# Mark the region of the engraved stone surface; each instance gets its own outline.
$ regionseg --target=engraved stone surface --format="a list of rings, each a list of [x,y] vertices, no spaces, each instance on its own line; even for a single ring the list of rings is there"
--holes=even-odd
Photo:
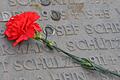
[[[9,19],[12,15],[15,15],[25,11],[34,11],[38,12],[41,16],[40,20],[38,20],[38,23],[42,26],[49,25],[47,26],[52,27],[54,34],[51,33],[49,27],[48,30],[49,32],[48,39],[51,40],[55,41],[56,45],[66,51],[79,57],[85,57],[102,66],[113,71],[120,73],[120,0],[0,0],[0,80],[120,80],[120,78],[114,76],[101,74],[98,72],[94,72],[81,68],[81,66],[75,63],[68,57],[60,52],[55,51],[51,51],[47,48],[45,48],[44,44],[41,43],[33,40],[25,41],[20,44],[16,47],[11,46],[12,42],[7,40],[4,36],[3,33],[5,29],[5,24]],[[55,12],[53,16],[50,11],[54,11],[59,12],[60,15],[56,14]],[[56,21],[55,20],[55,19],[60,19]]]

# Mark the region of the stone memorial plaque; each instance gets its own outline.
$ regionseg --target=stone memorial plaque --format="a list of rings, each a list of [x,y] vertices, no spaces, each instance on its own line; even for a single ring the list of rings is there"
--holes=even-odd
[[[38,13],[41,17],[37,22],[43,27],[47,25],[48,26],[52,28],[52,30],[48,28],[49,33],[48,38],[50,40],[54,41],[58,47],[70,53],[79,57],[83,57],[88,58],[97,64],[102,66],[109,70],[114,71],[118,73],[120,73],[120,0],[0,0],[0,80],[120,80],[118,77],[110,75],[105,75],[98,72],[92,71],[87,70],[82,68],[80,65],[75,63],[72,59],[65,55],[60,52],[54,51],[52,51],[47,48],[43,44],[38,41],[28,40],[30,41],[25,41],[21,43],[15,47],[12,47],[12,41],[8,41],[3,34],[6,27],[5,24],[9,19],[11,16],[27,11],[34,11]]]

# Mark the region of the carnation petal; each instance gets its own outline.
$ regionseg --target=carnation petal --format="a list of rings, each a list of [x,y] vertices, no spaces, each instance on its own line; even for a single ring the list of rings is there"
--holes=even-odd
[[[35,33],[35,32],[34,28],[29,28],[26,33],[25,35],[29,37],[29,38],[33,38]]]
[[[15,37],[8,37],[8,40],[15,40],[19,37],[17,36],[13,36]]]
[[[13,44],[14,47],[19,43],[23,41],[24,40],[28,40],[28,37],[24,35],[20,36]]]
[[[35,23],[33,25],[34,29],[40,32],[42,31],[41,26],[40,28],[39,24]]]

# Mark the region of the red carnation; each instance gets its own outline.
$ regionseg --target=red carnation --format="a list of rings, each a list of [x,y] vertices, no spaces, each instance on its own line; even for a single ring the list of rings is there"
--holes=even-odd
[[[35,23],[36,20],[40,18],[40,16],[35,12],[26,12],[19,14],[10,18],[10,19],[6,24],[6,29],[4,33],[8,38],[8,40],[16,40],[13,44],[13,46],[15,46],[19,43],[25,40],[29,40],[27,39],[32,38],[35,36],[35,31],[37,31],[41,32],[42,30],[39,25],[40,24]]]

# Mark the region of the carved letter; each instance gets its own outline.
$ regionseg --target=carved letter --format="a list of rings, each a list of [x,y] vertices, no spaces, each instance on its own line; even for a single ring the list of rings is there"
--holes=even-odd
[[[10,12],[4,11],[3,13],[2,11],[2,16],[3,20],[1,21],[8,21],[9,19],[12,15]]]
[[[16,71],[20,71],[24,69],[23,68],[22,64],[18,61],[17,60],[14,64],[15,67],[14,67]]]

